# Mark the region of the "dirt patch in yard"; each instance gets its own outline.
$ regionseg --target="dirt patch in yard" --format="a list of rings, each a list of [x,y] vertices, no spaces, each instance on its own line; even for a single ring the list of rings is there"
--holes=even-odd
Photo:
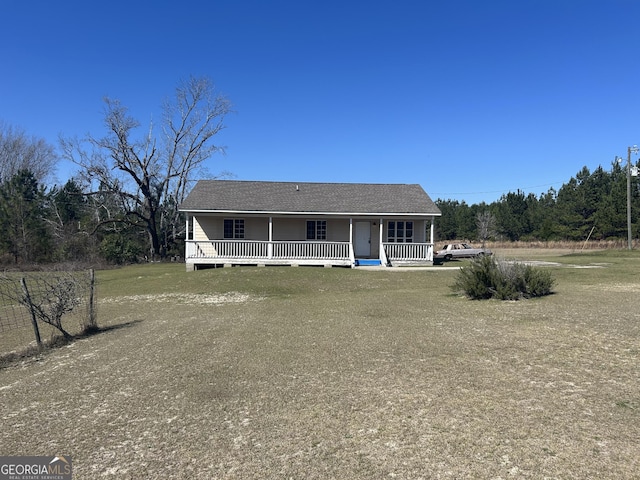
[[[538,267],[554,267],[577,268],[604,268],[608,265],[603,263],[585,265],[569,264],[556,262],[536,260],[516,260],[515,262],[527,265]]]
[[[112,303],[134,303],[164,302],[194,305],[217,305],[229,303],[244,303],[250,301],[258,301],[260,298],[236,292],[222,294],[200,294],[178,293],[147,294],[112,297],[108,297],[101,299],[101,303],[107,304]]]

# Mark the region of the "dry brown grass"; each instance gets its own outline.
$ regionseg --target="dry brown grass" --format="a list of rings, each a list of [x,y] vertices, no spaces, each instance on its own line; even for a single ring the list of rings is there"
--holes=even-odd
[[[625,249],[629,246],[627,240],[619,239],[613,240],[591,240],[582,242],[570,241],[490,241],[485,244],[488,248],[526,250],[527,253],[540,254],[551,251],[559,252],[568,251],[575,252],[584,251]],[[640,245],[637,240],[633,240],[632,245],[636,250]]]
[[[424,478],[601,478],[613,479],[638,478],[640,451],[640,303],[639,256],[548,257],[566,265],[601,264],[597,269],[553,267],[559,283],[555,296],[523,302],[469,301],[449,294],[455,270],[395,272],[304,268],[240,268],[184,273],[175,266],[151,266],[119,278],[116,271],[102,276],[100,320],[120,327],[0,371],[1,449],[3,454],[72,454],[77,478],[321,479]]]

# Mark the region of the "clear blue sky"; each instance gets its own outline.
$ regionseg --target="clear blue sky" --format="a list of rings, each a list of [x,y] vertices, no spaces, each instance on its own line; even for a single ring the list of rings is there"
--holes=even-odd
[[[151,118],[159,119],[161,101],[172,94],[179,78],[208,75],[235,106],[217,142],[227,147],[227,155],[212,158],[210,171],[228,170],[241,180],[400,183],[419,183],[435,199],[456,199],[470,204],[497,200],[502,194],[519,189],[539,194],[566,182],[582,168],[610,167],[615,155],[626,156],[627,147],[640,142],[640,2],[635,0],[399,0],[393,1],[217,0],[80,2],[48,1],[4,2],[0,35],[0,119],[57,145],[57,136],[102,135],[103,96],[118,98],[146,126]],[[61,164],[57,179],[65,182],[71,173]]]

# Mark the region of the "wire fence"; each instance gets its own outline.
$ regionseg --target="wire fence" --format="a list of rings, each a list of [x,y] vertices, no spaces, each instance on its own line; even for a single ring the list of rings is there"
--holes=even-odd
[[[0,274],[0,355],[9,353],[34,345],[40,349],[49,337],[49,341],[60,336],[69,338],[97,327],[96,318],[95,285],[95,277],[93,269],[86,272],[60,272],[8,273]]]

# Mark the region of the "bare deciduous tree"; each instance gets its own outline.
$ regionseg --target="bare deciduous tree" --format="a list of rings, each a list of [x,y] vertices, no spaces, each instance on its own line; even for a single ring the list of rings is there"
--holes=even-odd
[[[0,121],[0,182],[11,178],[20,171],[30,171],[40,183],[49,176],[53,171],[58,159],[53,146],[47,143],[44,139],[33,136],[29,136],[22,130]]]
[[[153,124],[142,138],[135,139],[134,134],[140,125],[117,100],[105,99],[105,124],[109,133],[103,138],[88,136],[85,143],[77,140],[60,139],[64,157],[80,166],[80,176],[92,188],[88,195],[98,198],[108,192],[112,202],[115,197],[119,204],[119,218],[107,218],[108,222],[118,221],[126,222],[146,230],[148,236],[151,257],[160,254],[166,241],[163,237],[163,232],[171,231],[168,236],[175,237],[183,227],[179,221],[178,206],[184,199],[195,174],[201,171],[204,162],[216,152],[223,152],[224,148],[213,143],[213,137],[224,128],[223,120],[232,108],[227,98],[215,93],[213,83],[208,79],[191,77],[177,86],[174,99],[163,104],[162,135],[158,141],[154,135]]]
[[[482,241],[482,247],[484,248],[486,240],[495,236],[496,234],[496,221],[494,215],[487,211],[479,212],[476,216],[476,223],[478,239]]]

